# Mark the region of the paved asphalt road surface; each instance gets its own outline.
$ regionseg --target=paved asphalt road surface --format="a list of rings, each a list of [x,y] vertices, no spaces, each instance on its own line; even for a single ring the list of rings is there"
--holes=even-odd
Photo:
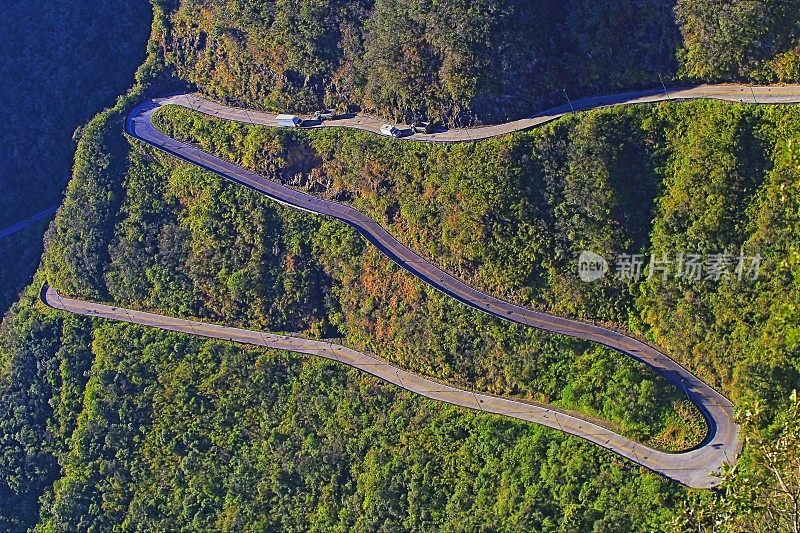
[[[319,356],[342,363],[375,376],[394,385],[434,400],[539,424],[586,439],[667,477],[695,488],[706,488],[716,485],[716,478],[710,475],[710,470],[719,467],[715,458],[709,457],[705,446],[688,453],[674,454],[654,450],[622,436],[604,427],[575,415],[536,404],[488,395],[443,384],[406,371],[373,356],[362,353],[341,345],[321,341],[275,334],[171,317],[60,296],[53,287],[44,287],[41,299],[50,307],[91,317],[116,320],[194,335],[255,345]]]
[[[49,217],[55,214],[58,208],[58,205],[51,207],[17,223],[4,229],[0,230],[0,239],[4,238],[23,230],[39,221]]]
[[[543,124],[571,112],[623,104],[648,103],[678,100],[707,99],[763,104],[800,103],[800,85],[774,86],[749,86],[734,84],[713,85],[701,85],[683,88],[648,90],[592,97],[573,101],[526,118],[499,124],[470,128],[446,130],[429,134],[412,133],[410,126],[396,125],[403,134],[401,139],[428,142],[459,142],[479,140],[523,130]],[[193,109],[219,118],[269,126],[278,126],[274,114],[226,106],[203,98],[195,94],[181,94],[157,100],[160,105],[173,104]],[[303,128],[332,127],[345,127],[378,133],[381,125],[387,121],[367,116],[345,116],[333,120],[320,122],[304,116]]]
[[[121,320],[194,334],[312,354],[337,360],[429,398],[542,424],[591,441],[656,472],[691,487],[708,488],[720,483],[716,473],[724,463],[733,461],[739,453],[738,428],[733,419],[733,404],[654,346],[617,331],[517,306],[481,292],[455,278],[401,244],[376,222],[350,206],[318,198],[272,181],[161,133],[151,123],[154,110],[165,104],[181,105],[225,119],[275,126],[275,115],[224,106],[190,93],[142,102],[129,113],[125,126],[128,134],[175,156],[260,192],[281,203],[297,209],[342,220],[356,229],[369,241],[399,265],[426,283],[469,306],[509,321],[602,344],[647,365],[672,384],[685,392],[707,419],[708,433],[702,444],[693,450],[680,453],[667,453],[645,447],[586,420],[522,402],[478,394],[439,384],[392,366],[373,357],[342,347],[322,342],[199,323],[58,297],[51,288],[42,296],[49,305],[72,312]],[[486,127],[450,130],[428,135],[406,133],[404,139],[437,142],[453,142],[477,140],[525,129],[550,121],[568,112],[619,104],[703,98],[764,103],[800,103],[800,86],[758,87],[731,85],[704,86],[656,91],[643,91],[581,99],[526,119]],[[307,127],[342,126],[377,132],[382,122],[375,118],[354,116],[322,123],[305,123]]]

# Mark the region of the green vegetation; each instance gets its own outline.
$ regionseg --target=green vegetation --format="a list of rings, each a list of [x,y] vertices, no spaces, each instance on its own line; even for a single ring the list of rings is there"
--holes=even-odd
[[[539,427],[483,416],[425,401],[352,370],[330,363],[272,351],[245,349],[144,328],[91,321],[54,312],[16,313],[13,326],[39,331],[64,332],[61,349],[51,352],[52,370],[41,377],[54,397],[54,413],[46,433],[59,454],[63,472],[45,498],[38,530],[104,531],[116,527],[149,530],[173,529],[206,530],[276,529],[294,531],[430,529],[434,527],[478,529],[489,523],[511,530],[541,530],[606,528],[627,530],[657,527],[668,517],[662,509],[674,505],[681,489],[657,476],[646,474],[590,444]],[[85,392],[74,396],[74,384],[60,381],[62,375],[81,376]],[[7,342],[3,349],[30,353],[29,339]],[[23,305],[33,310],[30,298]]]
[[[219,98],[268,107],[358,106],[394,115],[426,114],[459,123],[524,114],[556,97],[564,84],[588,92],[647,83],[674,72],[675,29],[669,2],[464,3],[454,2],[276,2],[272,11],[255,2],[157,2],[148,56],[132,91],[82,129],[66,200],[47,238],[42,268],[0,329],[0,529],[42,531],[132,529],[431,530],[567,530],[784,529],[791,523],[797,464],[797,403],[790,390],[800,388],[800,241],[800,109],[701,102],[614,108],[562,119],[537,130],[479,143],[448,146],[415,145],[344,130],[293,132],[223,123],[173,107],[158,115],[160,127],[274,179],[356,206],[386,226],[400,239],[472,284],[522,304],[628,328],[658,344],[699,375],[722,388],[741,408],[747,443],[741,460],[717,492],[690,492],[592,445],[550,430],[428,402],[330,362],[84,318],[45,309],[36,299],[45,280],[71,294],[169,313],[319,337],[337,336],[415,371],[486,391],[529,398],[583,411],[655,446],[677,449],[698,439],[698,416],[680,394],[631,361],[596,346],[503,323],[465,308],[415,281],[341,223],[301,214],[123,136],[123,114],[144,95],[176,87],[171,70]],[[601,252],[761,254],[761,274],[757,281],[668,279],[577,281],[574,259],[583,248]],[[754,48],[747,33],[721,41],[697,24],[711,24],[683,1],[679,7],[688,53],[680,59],[689,76],[761,76],[795,41],[788,10],[762,23],[777,41]],[[734,74],[724,61],[698,75],[713,42],[737,43],[748,69]]]
[[[525,134],[475,144],[450,147],[398,143],[344,130],[301,132],[242,126],[203,117],[181,108],[164,108],[155,119],[168,132],[280,180],[332,198],[345,199],[377,219],[407,243],[441,260],[452,271],[489,291],[559,312],[625,323],[664,347],[744,406],[758,402],[765,414],[780,411],[786,392],[799,384],[800,364],[797,355],[798,196],[800,184],[800,114],[796,107],[767,107],[701,102],[598,111]],[[424,301],[427,310],[436,298],[407,285],[389,266],[366,276],[343,277],[342,315],[337,325],[353,340],[385,354],[382,338],[395,360],[411,366],[440,352],[427,336],[451,337],[459,329],[452,310],[412,313],[398,320],[395,309],[408,310],[408,301]],[[651,278],[641,283],[589,286],[575,282],[570,263],[584,247],[610,252],[628,249],[673,257],[679,251],[761,255],[761,276],[755,283],[733,278],[718,281]],[[547,375],[504,363],[499,353],[490,365],[504,365],[502,374],[491,368],[475,370],[480,386],[507,394],[546,390]],[[539,227],[538,235],[565,235],[565,242],[545,243],[519,237],[512,232],[535,234],[525,226]],[[576,383],[561,385],[562,398],[546,398],[570,405],[572,389],[586,386],[580,377]],[[444,348],[439,366],[458,373],[459,364]],[[448,316],[447,328],[431,330],[432,317]],[[488,251],[501,242],[521,245],[494,255]],[[509,224],[491,225],[495,217],[518,222],[509,234]],[[602,368],[603,357],[594,352],[586,361]],[[339,261],[329,270],[334,278],[347,267]],[[502,341],[478,344],[481,351],[504,345]],[[472,345],[453,344],[450,353],[463,353]],[[545,257],[531,268],[524,257]],[[545,179],[549,169],[560,169],[557,179]],[[527,346],[519,337],[507,345]],[[516,284],[513,274],[530,276]],[[560,257],[549,272],[543,266]],[[554,360],[537,368],[559,366]],[[756,490],[770,491],[768,482]],[[333,249],[320,257],[335,257]],[[771,414],[761,418],[769,426]]]
[[[790,195],[796,192],[797,166],[793,149],[800,122],[797,109],[700,102],[610,109],[563,119],[542,129],[480,143],[446,146],[399,143],[344,129],[301,132],[252,127],[217,121],[179,108],[166,108],[157,117],[160,126],[277,179],[352,203],[389,227],[394,233],[471,282],[507,298],[577,316],[630,324],[745,404],[759,397],[767,414],[780,409],[783,392],[798,382],[793,345],[768,332],[790,332],[793,273],[797,216]],[[79,219],[59,218],[50,237],[42,275],[70,293],[166,312],[318,336],[345,335],[349,342],[425,374],[503,394],[515,394],[579,409],[618,424],[623,431],[664,447],[679,447],[693,441],[698,422],[677,392],[627,360],[596,347],[497,321],[469,310],[414,281],[340,223],[299,213],[136,142],[128,147],[113,124],[120,111],[113,110],[86,129],[64,213],[89,203],[97,214]],[[15,391],[2,395],[13,405],[28,394],[77,402],[9,409],[8,428],[29,428],[25,459],[38,468],[25,468],[19,455],[10,462],[17,477],[8,477],[9,494],[24,488],[34,495],[59,479],[45,498],[42,518],[48,525],[123,522],[183,509],[181,483],[200,483],[200,474],[148,481],[142,461],[187,461],[189,451],[221,453],[216,447],[146,437],[156,427],[181,427],[167,404],[182,412],[200,403],[163,385],[172,367],[141,368],[143,357],[156,365],[180,364],[184,350],[194,372],[215,372],[198,341],[172,355],[173,336],[158,332],[136,333],[128,355],[107,375],[98,331],[69,335],[90,348],[60,350],[58,317],[36,326],[19,317],[34,318],[32,293],[11,318],[4,355]],[[578,250],[669,250],[678,245],[701,251],[734,249],[757,238],[770,242],[760,248],[765,265],[759,283],[650,281],[635,283],[608,278],[596,285],[575,280],[574,259]],[[272,518],[299,529],[336,518],[348,526],[343,497],[330,497],[336,512],[319,522],[300,520],[289,501],[269,499]],[[84,380],[67,369],[84,367],[126,393],[114,401],[90,387],[80,396]],[[322,512],[313,481],[301,482],[300,466],[289,466],[291,490],[308,498],[305,509]],[[105,436],[113,423],[126,427],[108,445],[66,436],[86,424]],[[685,309],[667,299],[684,294],[694,316],[714,316],[704,306],[723,313],[708,327],[688,328]],[[257,510],[242,522],[217,522],[219,513],[239,497],[219,495],[204,521],[237,524],[259,519]],[[218,412],[225,399],[209,392],[208,416],[219,417],[221,435],[228,435],[233,421]],[[257,418],[266,440],[288,438],[292,426]],[[34,353],[60,371],[19,376]],[[753,314],[762,300],[784,310],[780,325]],[[305,439],[296,454],[332,454],[325,439]],[[356,481],[363,464],[355,461],[334,485],[364,487]],[[376,502],[384,499],[374,484],[346,494]],[[421,517],[409,496],[400,496],[398,516]],[[628,464],[590,446],[596,465]],[[545,455],[534,462],[554,484],[563,471],[545,466]],[[362,383],[370,380],[326,363],[316,363],[337,374]],[[107,339],[125,338],[125,326],[102,326]],[[653,499],[675,498],[676,487],[659,485]],[[334,414],[323,415],[314,428],[339,427]],[[432,416],[447,408],[408,398]],[[585,491],[594,483],[589,470],[574,482]],[[38,352],[29,345],[28,331],[45,340]],[[455,489],[441,488],[436,501],[451,502]],[[262,352],[226,348],[234,359]],[[489,519],[479,498],[469,512]],[[558,524],[565,524],[564,510],[549,510]],[[301,387],[290,374],[274,383]],[[89,504],[98,499],[118,502],[99,509]],[[621,504],[616,500],[602,516],[614,516]],[[349,388],[344,398],[360,403],[356,390]],[[391,456],[387,453],[374,468],[386,469]],[[123,450],[111,469],[100,465]],[[414,462],[396,467],[403,472],[417,471]],[[117,472],[95,483],[94,472]],[[276,459],[265,459],[260,468],[274,469]],[[138,492],[167,495],[164,503]],[[90,407],[106,399],[115,409]],[[233,474],[219,465],[219,480]],[[743,211],[730,208],[736,202],[751,206]],[[121,181],[108,171],[124,168]],[[626,473],[624,487],[640,474]],[[631,490],[614,484],[613,495]]]
[[[714,493],[693,495],[683,506],[680,513],[671,520],[670,528],[695,531],[718,531],[721,524],[724,531],[797,531],[800,527],[800,423],[800,403],[797,396],[797,390],[793,390],[782,408],[774,415],[757,403],[744,416],[744,438],[748,451],[736,468],[725,470],[723,487]]]
[[[680,51],[683,75],[691,79],[710,80],[754,80],[760,82],[800,82],[800,0],[677,0],[676,11],[684,39],[684,45]]]
[[[35,3],[11,0],[3,3],[4,14],[0,26],[4,38],[0,48],[0,99],[4,104],[3,120],[0,124],[0,140],[4,153],[0,167],[0,228],[4,228],[58,203],[67,180],[74,150],[73,132],[102,108],[113,103],[115,97],[131,84],[133,72],[143,59],[151,14],[146,3],[105,0],[98,2],[79,2],[59,0]],[[30,279],[42,253],[41,239],[47,222],[42,222],[0,241],[0,316],[4,313]]]
[[[352,203],[382,223],[398,237],[471,283],[530,305],[554,297],[547,273],[540,271],[530,257],[565,257],[552,267],[553,284],[574,285],[574,250],[566,243],[536,238],[534,227],[551,236],[547,223],[562,211],[566,219],[578,215],[563,202],[551,207],[544,198],[561,194],[575,183],[568,181],[553,188],[532,182],[543,169],[532,156],[542,138],[552,142],[552,134],[527,135],[461,146],[400,144],[368,134],[339,130],[297,134],[260,128],[250,131],[241,125],[207,120],[179,107],[166,110],[173,122],[160,111],[156,119],[178,137],[188,135],[234,159],[249,162],[256,170],[281,174],[281,179],[318,190],[328,184],[325,196],[352,198]],[[326,327],[310,325],[312,333],[334,326],[359,348],[373,351],[408,368],[452,382],[500,394],[514,394],[585,410],[619,424],[636,437],[649,438],[668,431],[678,438],[667,446],[683,450],[702,439],[699,422],[691,416],[677,427],[665,427],[667,416],[662,411],[681,401],[682,393],[605,349],[508,324],[468,309],[416,281],[338,222],[312,220],[305,233],[314,234],[309,251],[282,263],[303,266],[316,263],[330,281],[319,289],[329,295]],[[219,179],[202,179],[198,170],[183,170],[166,179],[170,199],[178,192],[177,204],[188,207],[189,218],[182,220],[188,250],[183,254],[191,278],[198,250],[212,262],[219,246],[204,239],[208,232],[228,235],[222,257],[237,256],[238,243],[263,241],[254,205],[243,199],[259,195],[235,186],[237,201],[228,201],[227,187],[218,188]],[[218,296],[229,305],[249,301],[246,313],[258,313],[264,277],[252,267],[227,267],[219,268]],[[221,205],[247,206],[240,210],[225,207],[221,225],[205,217]],[[271,264],[269,250],[254,249],[257,264]],[[179,288],[181,293],[207,284],[205,275]],[[609,299],[620,300],[620,287],[608,286]],[[147,300],[148,284],[138,281],[142,291],[136,300]],[[157,189],[150,183],[130,187],[150,192]],[[126,255],[126,270],[141,261]],[[145,273],[133,273],[131,280],[145,280]],[[193,223],[194,212],[207,215]],[[158,297],[167,296],[159,283]],[[203,206],[191,203],[199,195]],[[130,241],[141,242],[140,231]],[[281,242],[272,249],[287,249]],[[309,298],[305,294],[295,300],[301,302]]]
[[[675,69],[674,55],[678,36],[671,4],[662,0],[594,2],[584,0],[504,1],[447,0],[438,3],[419,0],[337,0],[263,3],[253,1],[217,0],[183,2],[172,12],[161,44],[180,75],[214,97],[272,109],[311,109],[324,104],[344,108],[352,106],[395,117],[427,116],[454,124],[500,121],[564,101],[563,89],[580,96],[656,82],[660,73],[667,78]]]
[[[214,98],[274,110],[312,110],[324,105],[342,110],[355,108],[407,121],[423,116],[455,125],[498,122],[530,114],[551,105],[564,103],[564,89],[573,97],[658,85],[661,80],[800,82],[800,0],[619,0],[593,3],[585,0],[503,1],[337,0],[264,3],[244,0],[180,1],[171,12],[159,44],[180,75]]]
[[[144,523],[156,528],[177,522],[195,528],[241,528],[249,524],[290,529],[385,528],[500,523],[511,529],[667,528],[665,520],[690,520],[668,510],[690,505],[696,497],[597,448],[547,430],[455,410],[415,398],[336,365],[120,325],[102,324],[38,308],[34,286],[6,323],[3,435],[15,435],[4,462],[8,523],[34,523],[33,502],[43,490],[42,529]],[[566,118],[538,130],[474,144],[441,146],[401,143],[347,130],[297,132],[223,123],[179,108],[166,108],[156,117],[160,126],[276,179],[354,204],[462,277],[504,297],[567,314],[626,324],[665,346],[692,369],[721,384],[742,406],[761,406],[748,433],[771,443],[770,429],[798,378],[796,297],[799,109],[698,102],[608,109]],[[347,341],[426,374],[496,392],[550,401],[608,419],[627,432],[666,448],[691,442],[696,423],[678,394],[626,359],[582,343],[502,323],[469,310],[416,283],[340,223],[299,213],[136,142],[125,147],[112,110],[86,130],[63,213],[88,200],[98,215],[56,222],[40,276],[73,293],[171,313],[318,336],[345,335]],[[595,285],[575,282],[574,259],[578,249],[662,251],[685,245],[695,251],[753,249],[757,242],[764,259],[759,282],[620,281],[611,277]],[[722,496],[703,496],[706,521],[731,504]],[[759,462],[749,446],[736,476],[753,475]],[[115,178],[102,169],[124,168],[118,191],[107,193]],[[92,235],[94,255],[88,262],[80,235]],[[770,301],[769,317],[762,320],[755,310]],[[770,477],[764,476],[758,494],[770,491]],[[117,151],[124,161],[100,165]],[[98,232],[113,219],[114,232]],[[691,316],[706,317],[692,329]]]
[[[795,107],[766,107],[702,102],[687,104],[640,106],[593,112],[529,132],[478,143],[449,146],[395,142],[341,129],[301,132],[254,127],[219,121],[176,107],[161,109],[154,119],[169,134],[190,141],[259,172],[332,198],[344,198],[392,231],[401,240],[477,287],[522,304],[568,315],[630,325],[673,353],[711,382],[722,386],[736,398],[756,385],[741,382],[768,378],[750,367],[764,363],[762,340],[794,300],[790,259],[796,251],[797,217],[791,211],[796,171],[792,157],[800,130],[800,114]],[[755,284],[739,279],[699,280],[650,278],[641,283],[609,278],[594,284],[579,283],[574,270],[575,257],[586,248],[610,257],[625,250],[673,258],[679,253],[760,254],[762,277]],[[420,301],[420,291],[403,285],[405,274],[393,275],[388,267],[346,276],[343,264],[335,263],[329,274],[343,279],[342,316],[336,323],[367,346],[383,338],[396,350],[404,337],[418,342],[425,333],[407,328],[430,320],[394,317],[398,294],[410,293],[409,300]],[[428,342],[406,354],[391,357],[403,363],[439,358],[451,365],[452,349],[436,349]],[[783,367],[781,382],[788,388],[796,378],[790,350],[770,339],[776,352],[768,368]],[[525,391],[527,386],[508,374],[483,385],[496,392]],[[746,366],[741,369],[713,355],[724,352]],[[518,367],[508,373],[533,379]],[[525,344],[519,339],[508,345],[518,350]],[[490,376],[492,371],[478,368],[477,375]],[[336,252],[319,254],[323,263]],[[504,345],[497,339],[484,346]]]

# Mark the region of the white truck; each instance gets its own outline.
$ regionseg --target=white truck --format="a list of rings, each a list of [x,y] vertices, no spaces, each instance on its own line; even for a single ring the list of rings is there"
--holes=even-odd
[[[302,120],[298,116],[289,114],[280,114],[276,116],[276,121],[279,126],[288,127],[298,127],[302,125]]]

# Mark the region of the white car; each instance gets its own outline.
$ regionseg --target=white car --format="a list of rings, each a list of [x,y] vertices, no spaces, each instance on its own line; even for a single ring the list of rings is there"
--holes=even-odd
[[[279,126],[288,127],[298,127],[302,125],[302,120],[295,115],[287,114],[280,114],[276,116],[276,122]]]
[[[380,128],[380,133],[387,136],[396,137],[394,138],[400,137],[401,131],[396,127],[390,124],[383,124]]]

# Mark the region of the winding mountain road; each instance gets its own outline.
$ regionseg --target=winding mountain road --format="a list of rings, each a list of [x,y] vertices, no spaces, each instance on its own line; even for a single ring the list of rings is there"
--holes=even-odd
[[[127,118],[125,128],[129,135],[177,157],[260,192],[283,204],[301,210],[338,219],[350,225],[398,265],[429,285],[471,307],[509,321],[602,344],[647,365],[669,382],[683,391],[702,412],[708,424],[708,433],[700,447],[681,453],[668,453],[645,447],[586,420],[527,403],[480,394],[439,384],[345,347],[323,342],[200,323],[60,297],[52,288],[44,292],[42,297],[48,305],[71,312],[120,320],[192,334],[307,353],[336,360],[365,371],[408,390],[436,400],[538,423],[589,440],[664,476],[694,488],[710,488],[720,483],[717,473],[723,464],[733,462],[741,450],[731,402],[658,349],[631,336],[606,328],[521,307],[481,292],[448,274],[400,243],[375,221],[348,205],[321,199],[277,183],[166,135],[152,125],[152,115],[159,107],[169,104],[180,105],[224,119],[270,126],[276,126],[275,115],[224,106],[191,93],[144,101],[132,109]],[[569,112],[619,104],[703,98],[764,103],[800,103],[800,86],[754,87],[731,85],[705,85],[683,89],[642,91],[577,100],[526,119],[481,128],[455,129],[429,135],[409,134],[404,139],[437,142],[473,141],[521,130],[545,123]],[[376,132],[383,121],[369,117],[349,117],[308,127],[341,126]]]
[[[10,226],[0,230],[0,239],[7,237],[25,229],[40,221],[50,217],[55,214],[59,206],[55,205],[38,213],[16,223]]]
[[[42,300],[51,307],[76,314],[138,324],[193,335],[237,342],[318,356],[338,362],[368,373],[404,389],[437,401],[539,424],[583,438],[668,477],[694,487],[706,488],[713,485],[713,478],[698,473],[707,467],[706,459],[700,454],[688,455],[682,464],[675,464],[675,455],[650,449],[597,424],[575,415],[536,404],[488,395],[443,384],[404,370],[375,357],[341,345],[321,341],[243,329],[172,317],[75,299],[62,296],[53,288],[46,286],[41,293]]]
[[[572,101],[525,118],[498,124],[440,131],[430,134],[413,133],[409,126],[397,125],[402,132],[401,140],[448,143],[480,140],[524,130],[546,123],[569,113],[623,104],[635,104],[700,99],[763,104],[787,104],[800,102],[800,85],[768,86],[749,86],[734,84],[716,84],[677,88],[653,89],[590,97]],[[204,98],[196,94],[180,94],[156,100],[159,105],[173,104],[185,107],[223,119],[268,126],[278,126],[275,114],[228,106]],[[387,122],[374,116],[347,116],[324,122],[315,121],[310,117],[304,117],[303,128],[308,129],[323,127],[343,127],[378,133],[381,125]]]

